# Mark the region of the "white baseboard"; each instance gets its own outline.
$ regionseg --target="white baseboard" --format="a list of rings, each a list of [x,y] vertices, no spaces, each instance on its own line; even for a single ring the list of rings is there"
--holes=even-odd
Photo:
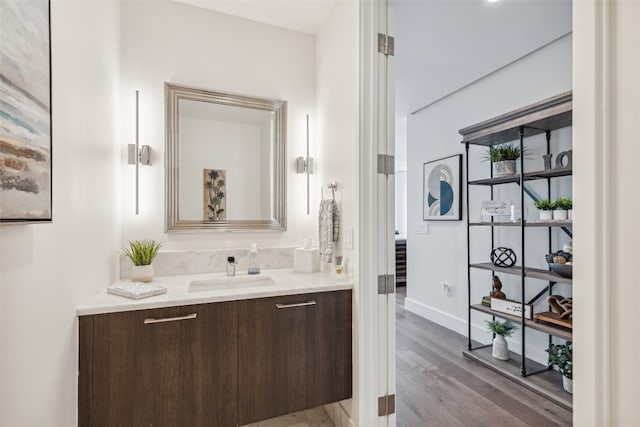
[[[405,309],[411,312],[437,324],[460,334],[464,336],[468,336],[467,319],[463,319],[452,315],[439,309],[426,305],[418,301],[406,297],[405,302]],[[491,343],[491,335],[487,330],[484,324],[472,323],[472,335],[475,341],[479,341],[485,343]],[[541,352],[537,356],[528,350],[527,357],[541,364],[547,364],[546,356]],[[521,344],[520,340],[508,338],[509,345],[509,349],[515,353],[520,354]]]
[[[405,309],[435,323],[465,336],[467,336],[467,320],[459,318],[448,313],[407,297],[405,300]]]

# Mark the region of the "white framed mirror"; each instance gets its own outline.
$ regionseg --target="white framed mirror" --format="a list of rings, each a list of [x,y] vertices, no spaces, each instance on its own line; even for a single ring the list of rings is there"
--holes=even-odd
[[[166,232],[286,230],[286,101],[234,94],[169,83],[165,83],[166,143]]]

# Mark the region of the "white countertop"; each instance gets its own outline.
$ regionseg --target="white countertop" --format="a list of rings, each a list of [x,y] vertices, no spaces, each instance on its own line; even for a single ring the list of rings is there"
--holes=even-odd
[[[270,276],[275,283],[273,285],[257,286],[189,292],[189,284],[193,281],[220,279],[227,277],[224,273],[157,277],[150,283],[160,286],[167,287],[167,293],[142,299],[136,300],[107,293],[106,289],[78,305],[77,310],[78,316],[178,306],[237,300],[251,299],[276,296],[353,289],[353,279],[346,277],[338,277],[334,272],[300,273],[288,270],[267,270],[256,276],[249,276],[245,273],[232,277],[230,281],[241,281],[243,276],[250,280],[262,276]]]

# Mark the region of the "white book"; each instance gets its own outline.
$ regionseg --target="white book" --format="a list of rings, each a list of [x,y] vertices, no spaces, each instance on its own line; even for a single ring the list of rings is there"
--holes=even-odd
[[[132,282],[130,283],[123,283],[107,288],[107,292],[113,294],[134,299],[140,299],[157,295],[162,294],[167,292],[167,288],[151,284],[139,282]]]

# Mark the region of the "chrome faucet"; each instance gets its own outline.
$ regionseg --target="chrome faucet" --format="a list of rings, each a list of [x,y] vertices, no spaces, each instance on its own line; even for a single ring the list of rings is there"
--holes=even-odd
[[[226,272],[227,276],[235,276],[236,274],[236,269],[237,263],[234,256],[229,256],[227,259],[228,263],[227,264],[227,270]]]

